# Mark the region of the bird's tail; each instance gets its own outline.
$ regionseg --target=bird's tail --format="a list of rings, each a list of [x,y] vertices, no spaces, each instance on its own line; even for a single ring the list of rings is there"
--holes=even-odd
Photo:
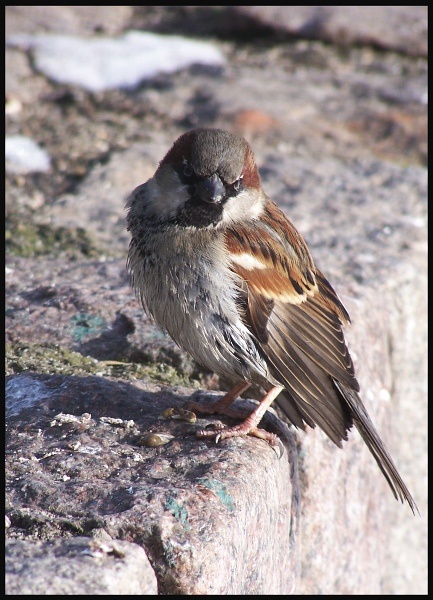
[[[395,497],[402,502],[406,501],[415,515],[415,511],[420,514],[416,504],[411,494],[402,479],[386,447],[375,428],[357,392],[349,388],[334,380],[336,386],[346,401],[349,407],[353,417],[353,421],[360,434],[376,461],[379,467],[386,479]]]

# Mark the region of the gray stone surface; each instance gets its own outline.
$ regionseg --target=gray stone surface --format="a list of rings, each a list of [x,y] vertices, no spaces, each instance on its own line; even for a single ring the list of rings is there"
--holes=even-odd
[[[6,595],[157,595],[157,583],[156,578],[144,551],[137,545],[121,540],[100,540],[81,537],[69,539],[57,539],[50,541],[6,540]]]
[[[84,560],[100,564],[105,574],[118,565],[127,577],[112,585],[101,578],[100,593],[146,593],[154,584],[147,578],[146,553],[157,579],[159,594],[423,594],[427,592],[427,372],[426,291],[427,110],[426,7],[6,7],[6,34],[44,32],[117,35],[131,28],[207,37],[225,53],[228,65],[219,73],[190,69],[149,83],[131,93],[117,91],[91,95],[77,88],[54,85],[34,70],[30,55],[16,48],[6,48],[6,134],[27,135],[44,147],[53,159],[49,174],[6,175],[7,225],[6,309],[8,434],[7,461],[8,574],[10,594],[26,593],[24,578],[15,578],[22,556],[35,556],[25,565],[52,579],[49,547],[69,557],[67,544],[130,543],[124,560],[111,551]],[[367,449],[354,431],[341,452],[318,431],[287,432],[287,453],[280,461],[259,439],[232,440],[216,446],[191,437],[192,425],[158,418],[166,406],[180,403],[198,387],[216,388],[219,382],[204,372],[145,318],[128,285],[124,268],[128,241],[124,225],[124,201],[131,189],[151,176],[166,150],[180,133],[195,126],[221,126],[245,134],[254,148],[266,192],[278,202],[305,237],[318,264],[334,284],[353,319],[347,335],[366,404],[420,509],[420,518],[395,501]],[[160,425],[174,440],[156,449],[139,445],[140,435]],[[81,586],[80,567],[63,584]],[[49,553],[42,569],[35,547]],[[298,452],[291,451],[294,434]]]
[[[234,8],[243,16],[247,16],[262,24],[292,35],[328,41],[343,48],[355,44],[371,45],[385,49],[420,56],[427,56],[427,6],[285,6],[254,6]]]
[[[161,417],[164,409],[182,405],[192,392],[187,389],[170,390],[146,384],[141,391],[134,386],[100,377],[70,377],[29,374],[11,376],[6,383],[9,405],[17,414],[9,419],[7,465],[8,477],[7,512],[10,523],[8,537],[29,540],[88,535],[110,545],[110,540],[126,539],[138,546],[125,568],[125,577],[132,579],[145,568],[139,561],[138,545],[144,548],[156,573],[160,594],[284,594],[294,589],[299,575],[300,554],[299,525],[299,489],[295,443],[287,429],[274,417],[276,430],[286,445],[282,458],[265,442],[248,438],[218,445],[195,439],[194,430],[207,426],[208,419],[199,419],[196,425]],[[58,575],[71,586],[76,577],[78,590],[89,580],[94,590],[97,578],[81,576],[75,562]],[[101,580],[100,593],[140,593],[123,586],[124,578],[114,586],[108,577]],[[39,565],[41,574],[33,589],[36,594],[45,576],[51,581],[54,567],[48,559]],[[170,436],[167,444],[155,447],[147,445],[145,435]],[[32,406],[22,406],[23,396],[35,398]],[[12,587],[16,594],[21,579],[14,577]],[[33,556],[34,542],[30,543],[29,557]],[[143,582],[139,578],[135,584],[139,590]],[[110,563],[104,565],[104,572],[110,570]],[[16,567],[15,576],[25,567]],[[14,554],[8,564],[15,565]],[[43,575],[47,563],[49,572]]]

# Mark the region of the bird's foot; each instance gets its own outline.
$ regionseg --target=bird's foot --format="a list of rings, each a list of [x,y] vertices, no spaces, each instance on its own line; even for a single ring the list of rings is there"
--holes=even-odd
[[[234,437],[242,437],[249,435],[267,441],[272,446],[278,445],[279,439],[277,435],[257,427],[250,427],[246,420],[243,423],[230,427],[225,426],[222,422],[213,423],[209,428],[200,429],[196,432],[196,436],[200,438],[214,438],[217,443],[222,440]]]
[[[210,404],[203,404],[191,401],[185,404],[183,408],[193,414],[197,413],[208,414],[219,414],[227,416],[231,418],[241,419],[243,423],[229,427],[219,422],[211,425],[211,428],[207,428],[199,429],[196,433],[197,437],[203,439],[214,439],[217,443],[222,440],[234,437],[240,437],[248,435],[264,440],[281,456],[284,451],[284,447],[281,441],[276,434],[267,431],[257,426],[271,403],[281,390],[281,387],[274,387],[266,394],[262,400],[248,416],[241,410],[234,409],[231,405],[235,398],[247,388],[249,384],[241,384],[233,388],[217,401]]]
[[[251,436],[256,437],[265,441],[271,446],[279,459],[284,453],[284,448],[283,444],[278,436],[263,429],[256,427],[251,427],[247,420],[240,424],[230,427],[225,426],[223,423],[219,422],[213,423],[207,428],[196,431],[196,436],[201,439],[214,439],[217,444],[222,440],[237,437]]]

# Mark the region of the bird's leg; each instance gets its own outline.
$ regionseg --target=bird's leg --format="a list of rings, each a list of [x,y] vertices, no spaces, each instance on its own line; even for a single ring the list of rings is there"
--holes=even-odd
[[[205,414],[220,414],[235,418],[244,418],[245,415],[238,411],[229,408],[233,401],[243,393],[251,385],[245,382],[235,386],[230,390],[220,399],[210,404],[202,404],[192,401],[188,402],[185,406],[187,410]]]
[[[259,429],[257,426],[267,410],[278,395],[282,391],[283,387],[279,386],[274,386],[267,392],[253,412],[240,424],[222,429],[204,429],[197,431],[196,436],[202,438],[215,438],[217,442],[223,439],[248,435],[254,436],[267,441],[273,446],[278,444],[278,437],[274,434],[270,433],[263,429]],[[241,393],[246,390],[249,384],[243,384],[233,388],[218,402],[206,408],[203,412],[212,413],[217,412],[229,416],[239,417],[239,413],[228,408],[232,401]],[[189,410],[196,410],[189,405]],[[202,407],[199,405],[198,413]]]

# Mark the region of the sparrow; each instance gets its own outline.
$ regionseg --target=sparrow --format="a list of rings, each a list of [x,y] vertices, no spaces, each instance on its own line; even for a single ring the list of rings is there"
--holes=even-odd
[[[209,408],[194,404],[194,410],[237,416],[230,404],[251,385],[259,386],[265,393],[257,406],[243,422],[231,427],[199,430],[198,437],[224,439],[236,436],[252,435],[276,444],[276,436],[258,427],[264,414],[274,401],[296,428],[319,427],[340,448],[353,424],[357,428],[397,499],[407,502],[414,513],[417,507],[369,416],[359,394],[359,386],[342,328],[350,322],[349,315],[330,283],[316,266],[304,239],[284,213],[264,192],[252,149],[245,139],[223,130],[200,128],[183,134],[174,143],[160,163],[153,177],[135,189],[127,200],[127,228],[131,236],[127,264],[131,284],[147,313],[186,351],[200,364],[232,383],[231,390]]]

